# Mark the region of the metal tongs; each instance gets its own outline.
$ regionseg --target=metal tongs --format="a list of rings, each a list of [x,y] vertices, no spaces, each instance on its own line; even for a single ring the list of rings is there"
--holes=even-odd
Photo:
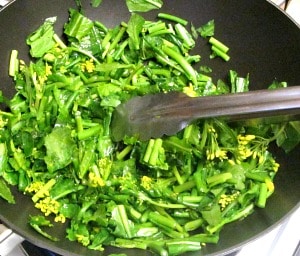
[[[163,93],[134,97],[127,102],[119,105],[114,112],[111,127],[112,136],[115,141],[119,141],[123,139],[125,135],[131,136],[136,135],[140,140],[144,140],[161,137],[164,135],[173,135],[184,128],[189,124],[197,119],[221,117],[230,120],[242,120],[265,117],[289,115],[296,115],[300,114],[300,86],[285,87],[287,88],[261,90],[232,94],[214,96],[190,97],[183,93],[175,92]]]

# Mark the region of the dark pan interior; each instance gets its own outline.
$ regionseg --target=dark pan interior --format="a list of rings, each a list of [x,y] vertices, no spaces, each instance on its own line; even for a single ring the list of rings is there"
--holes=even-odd
[[[300,32],[299,27],[277,8],[267,1],[255,0],[250,1],[246,0],[164,0],[164,6],[160,11],[174,14],[192,21],[196,27],[202,25],[213,18],[217,27],[214,35],[229,46],[231,59],[228,64],[219,59],[209,60],[210,51],[204,40],[200,40],[197,47],[202,57],[202,65],[206,64],[213,68],[215,78],[225,78],[229,69],[236,70],[240,75],[244,76],[250,73],[251,89],[262,89],[269,85],[273,80],[286,81],[291,85],[300,84]],[[220,242],[216,245],[209,245],[196,255],[220,255],[231,252],[275,226],[299,206],[300,190],[300,169],[299,146],[288,155],[275,147],[273,151],[281,167],[275,181],[276,191],[269,200],[265,209],[259,209],[253,214],[244,220],[228,225],[221,233]],[[27,1],[18,0],[0,12],[0,87],[6,96],[10,96],[14,94],[13,84],[8,75],[8,65],[10,52],[13,48],[19,50],[19,57],[28,61],[28,48],[25,43],[26,36],[42,24],[43,20],[48,17],[57,16],[57,33],[62,34],[62,25],[68,20],[68,9],[75,6],[75,0],[25,0]],[[17,203],[16,205],[9,205],[0,199],[0,218],[15,231],[37,245],[46,248],[63,255],[99,255],[99,252],[89,251],[78,244],[65,239],[64,226],[55,226],[49,232],[60,238],[59,242],[52,242],[35,233],[27,224],[28,216],[37,213],[28,197],[14,191]],[[104,0],[100,8],[93,8],[88,5],[90,1],[86,0],[83,4],[86,15],[93,19],[98,19],[111,28],[122,21],[127,21],[130,15],[125,5],[125,0]],[[149,255],[150,253],[133,250],[127,250],[127,255]],[[148,19],[156,19],[157,10],[143,15]],[[108,249],[105,254],[122,252],[122,250]]]

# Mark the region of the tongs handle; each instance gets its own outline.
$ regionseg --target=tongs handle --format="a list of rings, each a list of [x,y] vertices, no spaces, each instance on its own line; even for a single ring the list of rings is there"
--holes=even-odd
[[[174,106],[171,112],[190,118],[224,117],[236,120],[246,118],[263,117],[271,115],[296,114],[300,112],[300,86],[290,86],[292,87],[270,90],[262,90],[239,93],[214,96],[210,96],[193,98],[183,97],[178,103],[178,105]]]

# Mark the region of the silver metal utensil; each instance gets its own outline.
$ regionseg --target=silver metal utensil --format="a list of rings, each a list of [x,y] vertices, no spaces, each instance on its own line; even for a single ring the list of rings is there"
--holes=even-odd
[[[119,141],[123,139],[125,135],[137,135],[140,140],[146,140],[152,138],[157,138],[166,135],[173,135],[197,119],[221,117],[231,120],[242,120],[254,118],[284,115],[293,115],[300,114],[300,86],[291,86],[291,87],[269,90],[259,90],[247,92],[214,96],[190,97],[183,93],[177,92],[161,93],[135,97],[117,107],[114,112],[111,127],[112,136],[115,141]]]

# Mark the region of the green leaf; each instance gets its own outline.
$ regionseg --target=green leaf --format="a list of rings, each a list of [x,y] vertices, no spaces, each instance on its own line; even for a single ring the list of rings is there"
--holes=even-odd
[[[97,71],[104,72],[110,72],[117,69],[127,69],[134,68],[134,65],[132,64],[125,64],[117,62],[114,62],[110,63],[102,63],[96,66],[95,70]]]
[[[64,29],[65,34],[71,37],[73,37],[79,40],[85,36],[89,34],[93,26],[93,22],[89,19],[81,14],[77,11],[73,9],[71,9],[70,12],[70,17],[69,22],[65,24]]]
[[[229,73],[229,77],[231,85],[231,91],[232,93],[245,92],[249,90],[249,75],[248,73],[246,77],[240,77],[236,71],[232,70],[230,70]]]
[[[14,204],[15,202],[15,200],[13,194],[12,194],[10,189],[2,178],[0,178],[0,197],[1,197],[7,201],[9,203]]]
[[[276,140],[276,142],[278,146],[283,148],[286,153],[287,153],[294,149],[300,142],[300,121],[292,121],[294,122],[289,122],[286,126],[283,133],[282,131],[278,136]],[[273,128],[274,130],[274,125]]]
[[[126,0],[126,3],[128,8],[130,12],[147,12],[154,9],[159,9],[162,7],[163,3],[163,1],[161,0]]]
[[[36,216],[30,216],[29,222],[30,226],[34,229],[40,234],[49,239],[53,241],[59,241],[59,239],[49,234],[41,229],[41,227],[52,227],[53,225],[52,223],[43,216],[38,215]]]
[[[5,143],[0,143],[0,175],[2,175],[2,173],[5,169],[7,162],[8,158],[7,153],[7,148]]]
[[[78,187],[79,189],[78,185],[75,184],[74,180],[66,178],[60,178],[55,184],[51,190],[50,193],[51,198],[55,199],[56,200],[59,198],[63,197],[70,193],[77,191]]]
[[[45,146],[47,150],[47,154],[45,157],[45,161],[47,165],[49,171],[52,172],[65,167],[72,161],[73,154],[75,143],[71,135],[71,130],[66,127],[55,127],[50,134],[45,137]]]
[[[76,46],[82,50],[85,51],[89,52],[94,55],[101,53],[102,49],[101,43],[100,43],[102,39],[102,35],[100,31],[96,27],[92,27],[89,32],[89,33],[84,36],[80,38],[80,43],[79,41],[77,46],[77,42],[73,42],[74,46]]]
[[[222,221],[222,217],[219,205],[218,204],[214,204],[211,208],[212,209],[201,211],[202,215],[202,217],[206,220],[209,225],[214,226],[216,225]]]
[[[92,7],[98,7],[102,2],[102,0],[92,0],[91,3]]]
[[[129,46],[134,50],[138,50],[140,47],[140,36],[139,36],[142,30],[145,21],[143,17],[137,14],[133,13],[128,23],[127,32],[129,36]]]
[[[201,37],[205,38],[211,36],[215,35],[214,34],[214,31],[215,27],[214,20],[211,20],[209,21],[205,24],[196,30],[200,33]]]
[[[125,238],[131,238],[132,236],[134,224],[131,220],[128,219],[124,205],[118,205],[113,209],[112,214],[112,219],[115,223],[116,227],[114,233],[119,236]]]
[[[76,217],[80,209],[80,206],[78,204],[68,203],[62,203],[59,210],[60,214],[61,214],[67,218],[71,218]]]
[[[31,48],[30,51],[32,57],[41,57],[56,44],[53,38],[54,33],[54,29],[53,26],[56,21],[56,17],[52,17],[45,20],[44,24],[40,26],[37,30],[27,37],[26,42]]]

